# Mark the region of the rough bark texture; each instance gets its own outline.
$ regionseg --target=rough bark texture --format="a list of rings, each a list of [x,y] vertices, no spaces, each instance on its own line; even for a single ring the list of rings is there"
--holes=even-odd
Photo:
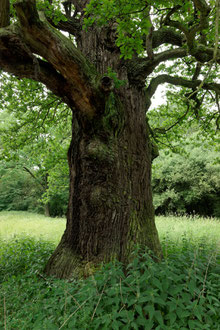
[[[116,258],[123,262],[127,263],[133,249],[136,244],[149,247],[160,258],[161,252],[157,232],[154,221],[154,211],[152,203],[151,180],[151,146],[147,131],[145,114],[146,106],[146,96],[143,90],[129,85],[126,67],[121,64],[118,50],[114,53],[106,37],[107,31],[98,32],[94,30],[89,33],[81,33],[81,50],[84,54],[95,66],[101,76],[105,76],[108,66],[116,71],[119,79],[128,81],[126,86],[116,89],[107,88],[102,110],[91,120],[85,120],[79,116],[73,120],[73,136],[68,156],[70,169],[70,195],[67,219],[67,227],[61,242],[46,267],[46,273],[61,277],[68,277],[72,274],[81,275],[88,275],[88,266],[90,270],[103,261],[109,261]],[[104,77],[110,87],[114,83]],[[79,266],[82,259],[84,264],[83,268]]]

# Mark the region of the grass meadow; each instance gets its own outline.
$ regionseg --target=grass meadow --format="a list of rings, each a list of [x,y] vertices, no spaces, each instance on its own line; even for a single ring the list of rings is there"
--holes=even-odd
[[[220,221],[216,219],[207,219],[196,217],[157,217],[156,222],[164,254],[164,260],[160,263],[154,263],[150,252],[135,250],[132,261],[126,270],[126,276],[122,265],[118,262],[111,263],[103,266],[92,276],[86,279],[68,281],[45,277],[42,270],[50,255],[58,243],[65,228],[65,219],[59,218],[47,218],[43,216],[26,212],[0,212],[0,329],[38,330],[77,329],[166,329],[170,330],[199,329],[220,330]]]

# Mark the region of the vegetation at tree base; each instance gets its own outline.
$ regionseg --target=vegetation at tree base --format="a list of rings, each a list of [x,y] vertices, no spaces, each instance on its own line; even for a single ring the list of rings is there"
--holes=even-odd
[[[42,240],[41,236],[34,238],[18,236],[7,240],[2,240],[1,231],[0,264],[1,299],[0,320],[0,328],[15,329],[129,329],[165,329],[169,330],[188,329],[218,329],[220,320],[220,261],[218,251],[220,224],[216,219],[182,218],[177,219],[168,217],[162,219],[157,223],[164,255],[164,260],[160,263],[155,263],[152,259],[149,251],[134,251],[133,260],[127,267],[125,276],[123,265],[117,261],[105,265],[94,275],[79,281],[74,280],[70,281],[58,280],[52,277],[46,277],[41,271],[47,261],[48,255],[54,250],[54,233],[51,234],[50,243]],[[20,217],[17,224],[26,220],[27,227],[32,231],[30,223],[31,215],[23,212],[1,212],[0,221],[10,223],[16,217]],[[175,238],[169,227],[175,227]],[[195,236],[191,232],[191,226],[195,227]],[[34,214],[32,224],[38,222]],[[202,227],[205,231],[199,236]],[[44,221],[47,227],[46,217]],[[54,220],[51,220],[51,228]]]
[[[60,180],[60,168],[53,148],[60,145],[66,152],[66,144],[61,142],[59,130],[63,111],[68,108],[72,114],[71,142],[68,151],[70,189],[67,213],[67,227],[61,241],[45,268],[46,274],[61,277],[80,276],[92,262],[94,270],[99,262],[109,262],[116,259],[127,265],[136,244],[147,246],[159,260],[162,254],[157,231],[155,226],[151,184],[151,163],[157,152],[151,140],[158,141],[158,132],[170,134],[172,128],[185,121],[187,125],[193,116],[213,133],[214,127],[219,128],[219,97],[218,66],[220,62],[220,52],[218,48],[220,7],[218,0],[154,1],[105,0],[101,2],[96,0],[70,0],[61,4],[59,0],[46,1],[34,0],[3,0],[0,4],[0,67],[3,71],[15,76],[22,81],[3,75],[6,97],[2,109],[6,107],[13,113],[9,130],[17,126],[16,134],[10,139],[3,135],[3,156],[11,158],[11,153],[7,148],[14,150],[30,137],[31,141],[21,152],[27,155],[31,154],[31,167],[23,166],[29,174],[41,184],[46,199],[50,202],[50,188],[47,181],[54,179],[55,184]],[[168,99],[171,103],[166,115],[172,122],[162,121],[162,128],[150,128],[146,114],[158,87],[165,82],[179,88],[176,93],[168,92]],[[44,150],[39,159],[29,151],[39,147]],[[24,164],[25,157],[19,156],[19,164]],[[60,31],[68,32],[69,37],[64,36]],[[15,107],[9,104],[13,97]],[[58,130],[52,131],[58,121]],[[159,108],[160,113],[164,116],[163,108]],[[21,113],[15,116],[14,109]],[[29,97],[26,89],[31,89]],[[28,121],[31,129],[26,129]],[[216,103],[217,109],[210,105]],[[39,131],[34,133],[35,125]],[[10,83],[13,88],[9,91]]]

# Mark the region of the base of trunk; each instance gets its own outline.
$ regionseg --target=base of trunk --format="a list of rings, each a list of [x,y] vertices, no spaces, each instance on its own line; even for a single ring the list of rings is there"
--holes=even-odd
[[[83,277],[84,273],[83,264],[80,258],[70,247],[66,246],[61,242],[57,247],[47,264],[44,271],[48,276],[53,276],[57,278],[62,278],[66,279],[75,278],[79,278]]]
[[[93,257],[91,261],[91,259],[84,258],[71,247],[66,244],[65,239],[65,233],[60,243],[50,258],[44,270],[45,274],[48,276],[53,276],[57,278],[68,279],[79,279],[86,278],[92,275],[101,268],[104,263],[112,262],[116,259],[124,263],[124,267],[132,261],[133,255],[132,251],[136,249],[136,245],[132,244],[133,250],[130,246],[127,250],[127,257],[125,261],[120,260],[119,256],[116,256],[115,253],[108,253],[105,257],[104,255]],[[155,240],[158,244],[153,246],[155,259],[154,257],[155,262],[160,262],[163,256],[159,241],[157,236]],[[147,247],[146,245],[142,247],[143,249]]]

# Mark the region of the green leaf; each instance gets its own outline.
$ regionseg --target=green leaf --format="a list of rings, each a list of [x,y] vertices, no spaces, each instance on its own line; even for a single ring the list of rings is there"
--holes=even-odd
[[[150,320],[152,320],[154,316],[155,310],[154,305],[149,305],[151,304],[148,305],[144,307],[144,311],[149,315]]]
[[[156,319],[159,323],[160,325],[164,325],[163,318],[161,312],[161,311],[156,310],[154,313],[155,320]]]

